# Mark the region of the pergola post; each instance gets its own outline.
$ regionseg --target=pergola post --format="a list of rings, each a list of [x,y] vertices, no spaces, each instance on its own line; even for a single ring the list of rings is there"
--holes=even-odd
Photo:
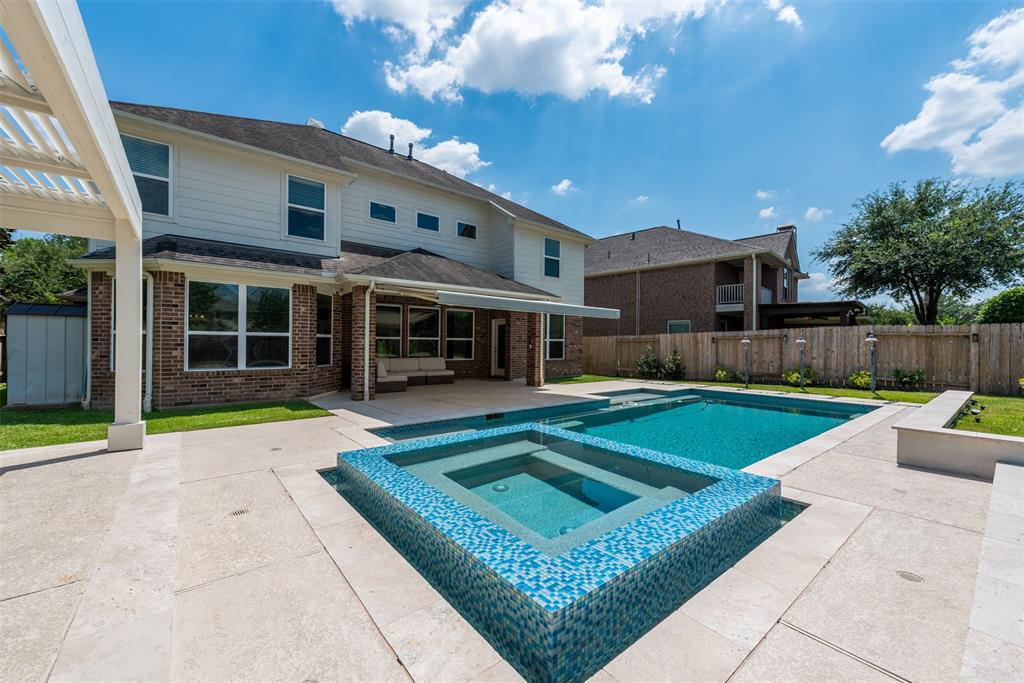
[[[115,224],[116,250],[115,274],[117,283],[115,295],[115,377],[114,422],[108,427],[108,450],[114,451],[138,449],[144,446],[145,423],[142,419],[142,380],[141,369],[142,347],[142,302],[141,298],[142,266],[141,241],[128,221],[117,220]]]

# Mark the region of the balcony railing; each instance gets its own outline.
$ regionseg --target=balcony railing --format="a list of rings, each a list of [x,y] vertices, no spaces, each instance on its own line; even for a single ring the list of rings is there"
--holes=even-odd
[[[720,285],[716,287],[716,305],[725,305],[742,304],[744,301],[744,286],[742,283],[734,284]],[[772,304],[774,295],[771,289],[764,287],[760,287],[759,304]]]

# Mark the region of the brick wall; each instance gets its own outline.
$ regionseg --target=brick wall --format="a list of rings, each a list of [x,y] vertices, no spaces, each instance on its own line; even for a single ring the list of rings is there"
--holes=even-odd
[[[114,374],[111,370],[112,364],[111,347],[113,279],[101,272],[93,272],[91,276],[91,322],[90,393],[91,397],[90,404],[95,407],[112,407],[114,402]]]
[[[544,318],[542,314],[536,313],[528,313],[526,323],[526,383],[530,386],[542,386],[544,377],[544,352],[543,345],[544,335],[543,324]]]
[[[352,318],[351,333],[351,394],[353,400],[362,400],[367,397],[363,394],[368,386],[368,397],[371,401],[375,397],[376,367],[376,294],[368,292],[368,286],[353,287],[351,298],[351,314]],[[369,321],[366,320],[366,303],[369,297]],[[364,382],[364,369],[368,370],[369,376],[368,384]],[[369,342],[367,346],[365,335],[367,323],[369,328]],[[368,354],[368,359],[364,361],[365,354]]]
[[[635,301],[636,287],[636,273],[622,273],[613,275],[585,278],[584,304],[588,306],[620,309],[620,319],[608,319],[586,318],[583,323],[583,335],[588,336],[600,336],[631,335],[636,333]]]

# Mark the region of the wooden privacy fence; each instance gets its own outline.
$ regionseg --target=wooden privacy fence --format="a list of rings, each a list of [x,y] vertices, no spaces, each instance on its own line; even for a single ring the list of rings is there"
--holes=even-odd
[[[821,327],[741,332],[715,332],[640,336],[586,337],[583,346],[583,369],[585,373],[618,376],[635,376],[637,359],[650,346],[663,362],[672,349],[678,349],[685,368],[685,378],[695,380],[713,380],[716,368],[720,367],[741,374],[743,370],[743,338],[750,338],[750,381],[777,382],[783,372],[799,365],[799,348],[795,341],[802,335],[806,341],[804,362],[816,372],[818,384],[843,385],[852,373],[870,368],[870,349],[864,340],[870,328],[863,326],[848,327]],[[878,375],[884,385],[892,385],[894,370],[925,372],[925,379],[917,386],[934,389],[969,389],[983,393],[1015,396],[1019,390],[1018,379],[1024,376],[1024,323],[1007,324],[943,326],[876,326]]]

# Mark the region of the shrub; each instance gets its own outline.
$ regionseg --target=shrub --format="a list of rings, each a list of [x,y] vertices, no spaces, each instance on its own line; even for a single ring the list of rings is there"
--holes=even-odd
[[[988,299],[981,305],[977,318],[977,323],[1009,323],[1024,322],[1024,285],[1008,289]]]
[[[673,380],[683,380],[685,369],[678,350],[672,349],[665,361],[662,371],[664,379]]]
[[[731,382],[735,380],[735,374],[727,369],[721,367],[717,367],[715,371],[715,381],[720,382]]]
[[[894,381],[901,386],[914,386],[924,381],[927,377],[926,372],[920,369],[912,371],[906,371],[899,368],[893,368],[892,373]]]
[[[856,388],[863,389],[870,389],[871,385],[871,374],[869,370],[861,370],[850,375],[848,379],[849,384]]]
[[[647,379],[657,379],[661,377],[663,371],[659,359],[651,347],[648,347],[645,353],[638,358],[636,363],[638,376]]]
[[[793,386],[800,386],[800,369],[797,367],[784,372],[781,379],[783,383]],[[805,386],[809,386],[814,384],[816,380],[816,374],[812,368],[805,366],[803,373]]]

